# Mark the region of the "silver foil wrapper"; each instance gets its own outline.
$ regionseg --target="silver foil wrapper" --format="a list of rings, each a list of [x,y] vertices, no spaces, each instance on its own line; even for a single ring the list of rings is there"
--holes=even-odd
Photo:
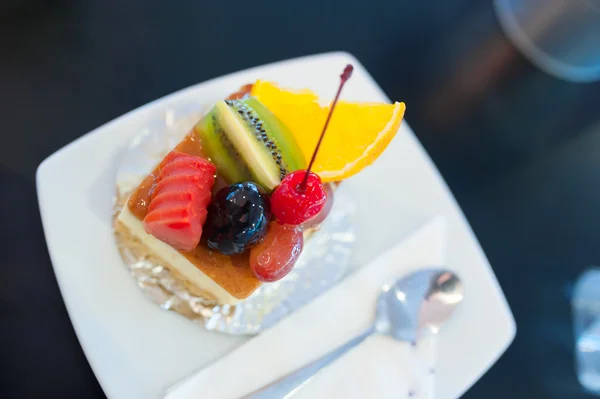
[[[253,335],[273,325],[286,316],[324,292],[348,274],[351,254],[355,238],[353,223],[354,206],[349,197],[339,190],[335,194],[334,205],[328,217],[318,230],[306,240],[304,249],[293,270],[280,281],[264,284],[248,298],[234,306],[217,304],[213,301],[191,294],[180,281],[166,268],[147,259],[145,253],[138,253],[116,235],[116,242],[125,264],[143,292],[163,309],[174,311],[210,330],[235,335]],[[152,169],[184,137],[207,110],[205,106],[198,104],[190,104],[167,110],[152,118],[134,138],[123,153],[116,177],[116,192],[114,204],[115,219],[132,192]]]

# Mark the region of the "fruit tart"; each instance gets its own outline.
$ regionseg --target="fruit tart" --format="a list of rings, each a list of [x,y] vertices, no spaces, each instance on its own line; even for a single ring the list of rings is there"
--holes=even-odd
[[[317,96],[308,90],[286,90],[271,82],[259,81],[244,86],[224,100],[217,102],[176,147],[172,149],[131,194],[116,219],[115,229],[121,241],[154,262],[163,265],[193,294],[223,304],[233,305],[247,298],[261,286],[286,277],[302,253],[304,242],[326,217],[332,205],[336,186],[373,162],[383,151],[397,132],[404,114],[404,103],[382,104],[337,101],[342,89],[353,69],[348,65],[341,76],[341,83],[334,101],[325,107],[321,105]]]

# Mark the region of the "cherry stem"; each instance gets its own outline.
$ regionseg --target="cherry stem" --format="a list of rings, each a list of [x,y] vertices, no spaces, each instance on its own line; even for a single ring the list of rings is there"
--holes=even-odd
[[[345,84],[352,74],[353,68],[352,64],[348,64],[340,76],[341,80],[338,88],[337,93],[332,103],[326,120],[323,129],[321,133],[317,144],[305,174],[304,178],[299,187],[300,191],[305,191],[311,169],[314,163],[332,115],[337,103],[342,90]]]

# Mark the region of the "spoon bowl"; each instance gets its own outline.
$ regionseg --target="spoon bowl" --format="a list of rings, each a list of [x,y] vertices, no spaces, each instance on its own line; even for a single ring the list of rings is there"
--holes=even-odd
[[[456,306],[462,301],[464,294],[464,288],[458,277],[450,271],[442,269],[425,269],[401,278],[390,284],[385,284],[378,299],[374,327],[378,333],[390,336],[400,341],[413,342],[417,340],[421,334],[436,333],[453,312]]]

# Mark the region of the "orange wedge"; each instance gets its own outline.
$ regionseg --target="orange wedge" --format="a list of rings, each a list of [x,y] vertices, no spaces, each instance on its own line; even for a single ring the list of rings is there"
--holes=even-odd
[[[402,121],[406,105],[397,102],[393,104],[348,102],[339,101],[334,111],[313,168],[314,172],[318,174],[324,182],[343,180],[359,172],[378,158],[396,134]],[[253,86],[251,93],[277,116],[293,133],[307,160],[311,158],[329,110],[329,106],[320,106],[317,95],[308,90],[285,90],[273,83],[259,80]]]

